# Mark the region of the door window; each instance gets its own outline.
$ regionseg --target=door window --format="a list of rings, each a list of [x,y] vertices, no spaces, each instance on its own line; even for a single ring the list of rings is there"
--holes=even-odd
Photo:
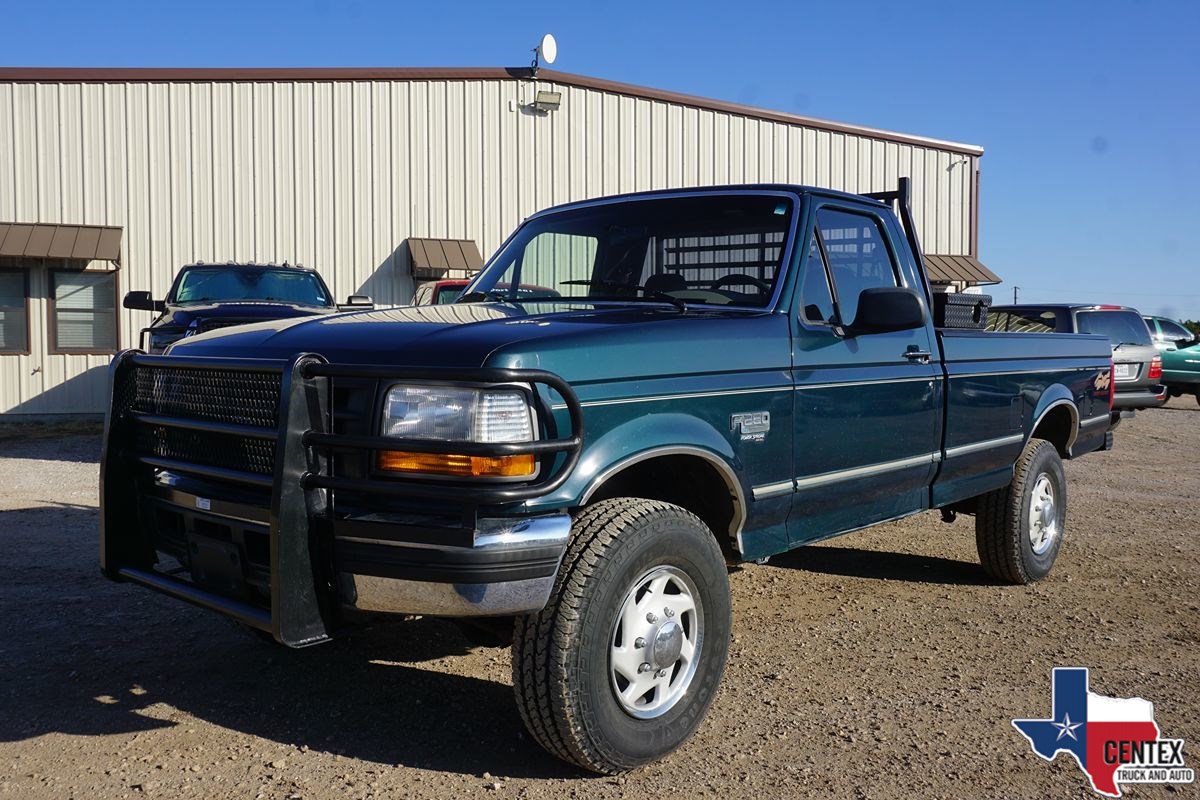
[[[857,314],[858,298],[862,291],[869,288],[900,286],[896,269],[880,223],[874,217],[826,207],[817,211],[817,226],[834,288],[842,322],[851,324]]]
[[[1174,342],[1179,340],[1192,338],[1192,333],[1182,326],[1168,320],[1160,319],[1157,320],[1163,341],[1170,342]]]
[[[828,323],[834,316],[834,307],[825,266],[821,255],[819,243],[815,235],[811,241],[804,268],[801,292],[801,305],[803,318],[807,321],[821,324]]]

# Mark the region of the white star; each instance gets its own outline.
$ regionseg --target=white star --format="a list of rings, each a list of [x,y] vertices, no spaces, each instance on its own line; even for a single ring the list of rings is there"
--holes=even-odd
[[[1069,713],[1065,713],[1063,722],[1051,722],[1052,726],[1060,730],[1056,741],[1060,740],[1066,736],[1078,741],[1075,729],[1081,727],[1083,723],[1071,723]]]

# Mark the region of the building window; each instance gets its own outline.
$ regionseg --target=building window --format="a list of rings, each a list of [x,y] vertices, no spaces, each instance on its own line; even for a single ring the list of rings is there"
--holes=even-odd
[[[28,307],[28,277],[26,271],[0,271],[0,354],[27,354],[29,350]]]
[[[116,272],[80,272],[52,271],[51,315],[52,331],[51,353],[76,353],[107,354],[117,351]]]

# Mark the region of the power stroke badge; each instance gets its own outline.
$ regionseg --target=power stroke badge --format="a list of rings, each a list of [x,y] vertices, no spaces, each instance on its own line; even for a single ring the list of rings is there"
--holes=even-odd
[[[1164,737],[1155,719],[1153,703],[1141,698],[1117,698],[1097,694],[1089,691],[1089,669],[1082,667],[1053,668],[1052,675],[1052,716],[1047,719],[1015,719],[1011,723],[1028,741],[1035,754],[1052,762],[1060,752],[1073,757],[1095,791],[1111,797],[1120,797],[1122,783],[1188,784],[1194,782],[1194,770],[1185,766],[1183,756],[1183,740]]]
[[[730,430],[739,433],[741,441],[749,441],[760,442],[765,440],[766,433],[770,431],[770,413],[766,411],[756,411],[752,412],[733,413],[730,418]]]

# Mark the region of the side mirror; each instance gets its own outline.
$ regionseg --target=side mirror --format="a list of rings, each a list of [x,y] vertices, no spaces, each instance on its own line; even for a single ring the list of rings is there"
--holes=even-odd
[[[926,318],[919,296],[913,289],[897,287],[877,287],[863,290],[859,295],[856,316],[851,324],[844,326],[846,334],[850,336],[908,330],[924,326]]]
[[[1173,342],[1176,348],[1183,349],[1190,347],[1200,341],[1200,336],[1194,335],[1192,337],[1180,339]]]
[[[361,310],[370,310],[374,309],[374,303],[372,298],[367,295],[349,295],[345,303],[338,306],[338,309],[342,311]]]
[[[131,291],[126,294],[123,300],[123,307],[129,309],[137,310],[156,311],[160,312],[165,310],[165,302],[153,300],[150,291]]]

